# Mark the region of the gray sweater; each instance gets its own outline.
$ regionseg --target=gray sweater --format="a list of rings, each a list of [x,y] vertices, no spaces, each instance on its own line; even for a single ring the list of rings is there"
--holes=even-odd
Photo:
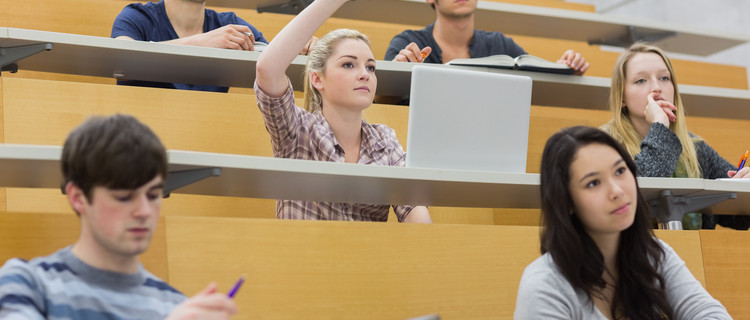
[[[574,290],[552,259],[550,254],[546,253],[527,266],[522,276],[517,297],[514,319],[520,320],[527,319],[606,319],[584,292]],[[674,312],[675,319],[694,319],[698,320],[715,319],[732,319],[722,304],[711,296],[694,277],[680,258],[669,245],[660,240],[659,241],[666,252],[661,267],[658,271],[664,279],[667,298]]]
[[[637,175],[645,177],[670,177],[674,172],[677,165],[678,159],[682,151],[682,146],[678,138],[675,133],[661,123],[653,123],[647,135],[641,143],[641,152],[634,157],[638,171]],[[695,144],[698,159],[702,174],[704,179],[728,178],[727,173],[728,170],[737,170],[734,166],[728,162],[723,158],[705,142],[700,142]]]

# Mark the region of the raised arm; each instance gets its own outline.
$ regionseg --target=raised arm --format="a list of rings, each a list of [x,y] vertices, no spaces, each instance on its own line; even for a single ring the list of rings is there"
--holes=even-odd
[[[256,81],[258,86],[269,95],[277,97],[282,95],[288,87],[288,83],[285,73],[286,69],[311,38],[317,29],[342,5],[350,0],[316,0],[300,13],[288,24],[281,30],[260,56],[256,65]]]

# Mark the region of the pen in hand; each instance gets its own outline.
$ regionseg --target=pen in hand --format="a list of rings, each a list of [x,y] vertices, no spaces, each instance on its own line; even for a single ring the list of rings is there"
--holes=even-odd
[[[246,278],[246,276],[247,275],[243,274],[234,285],[228,293],[227,295],[229,298],[233,298],[236,294],[241,286],[244,282]]]
[[[744,166],[748,157],[750,150],[747,150],[743,155],[740,160],[740,165],[739,163],[737,171],[742,170]]]

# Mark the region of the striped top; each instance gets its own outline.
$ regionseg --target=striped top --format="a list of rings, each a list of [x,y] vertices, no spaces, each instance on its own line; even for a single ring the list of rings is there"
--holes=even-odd
[[[36,258],[27,262],[20,259],[10,259],[0,269],[0,319],[164,319],[174,307],[186,300],[185,296],[140,266],[138,272],[133,274],[124,274],[98,269],[84,263],[71,252],[71,247],[66,247],[49,256]]]
[[[285,94],[278,98],[269,96],[256,83],[254,87],[258,106],[264,118],[265,126],[271,137],[274,157],[335,162],[345,163],[344,150],[337,140],[332,129],[320,110],[312,113],[296,106],[291,85],[290,83]],[[280,200],[277,203],[277,218],[288,219],[329,220],[384,221],[388,220],[389,205],[356,204],[312,201]],[[378,124],[372,125],[362,120],[362,139],[358,163],[362,164],[388,166],[404,166],[406,154],[398,140],[393,129],[385,125]],[[398,205],[393,207],[399,221],[403,221],[411,210],[412,206]],[[380,192],[374,188],[371,192]]]

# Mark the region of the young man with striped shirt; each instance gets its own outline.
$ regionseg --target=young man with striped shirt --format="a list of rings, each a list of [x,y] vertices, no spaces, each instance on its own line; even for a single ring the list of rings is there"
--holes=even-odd
[[[157,137],[149,128],[131,116],[116,115],[108,117],[93,117],[70,133],[63,148],[61,163],[65,181],[64,190],[72,208],[80,218],[81,228],[77,242],[50,255],[29,260],[11,259],[0,270],[0,319],[227,319],[236,312],[235,304],[225,295],[216,292],[216,285],[212,284],[190,299],[144,269],[137,258],[148,248],[158,221],[167,166],[166,150]]]

